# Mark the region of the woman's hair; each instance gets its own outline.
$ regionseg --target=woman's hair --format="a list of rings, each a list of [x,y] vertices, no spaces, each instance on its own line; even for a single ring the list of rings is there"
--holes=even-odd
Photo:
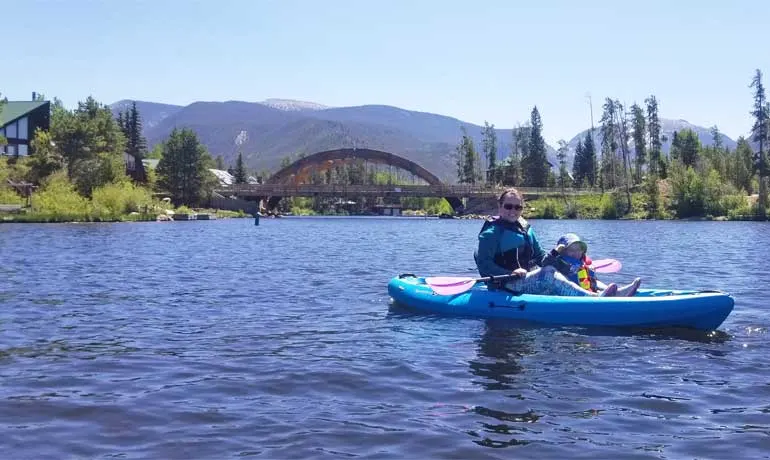
[[[501,194],[498,199],[498,204],[502,204],[506,197],[506,196],[511,195],[515,196],[515,197],[519,198],[519,200],[523,201],[523,197],[521,193],[515,188],[513,187],[509,187],[504,190]]]

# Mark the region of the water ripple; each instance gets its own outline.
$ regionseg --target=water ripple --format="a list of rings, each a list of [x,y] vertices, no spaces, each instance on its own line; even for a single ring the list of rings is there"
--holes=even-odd
[[[0,444],[2,458],[416,458],[766,458],[770,447],[770,419],[766,300],[755,288],[770,281],[761,258],[744,252],[770,229],[765,223],[729,223],[542,221],[534,223],[541,241],[548,246],[567,230],[586,236],[594,256],[622,259],[625,272],[643,275],[645,285],[664,287],[723,288],[737,296],[736,310],[719,331],[706,333],[683,330],[638,331],[601,328],[539,328],[503,322],[413,314],[390,305],[385,283],[397,273],[472,274],[472,253],[480,222],[384,218],[266,219],[257,227],[249,219],[202,222],[70,225],[3,225],[0,240]],[[719,253],[704,252],[685,235],[698,233],[699,239],[724,241]],[[723,270],[725,255],[743,259]]]

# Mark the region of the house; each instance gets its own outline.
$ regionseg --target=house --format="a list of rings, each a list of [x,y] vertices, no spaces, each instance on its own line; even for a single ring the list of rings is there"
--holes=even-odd
[[[0,154],[15,156],[26,156],[30,154],[30,143],[34,137],[35,129],[40,128],[47,131],[50,127],[50,101],[9,101],[3,104],[0,110],[0,136],[6,138],[7,144],[0,147]]]

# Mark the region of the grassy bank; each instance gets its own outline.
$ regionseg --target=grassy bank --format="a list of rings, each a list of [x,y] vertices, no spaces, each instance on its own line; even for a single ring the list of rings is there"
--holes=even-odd
[[[610,193],[537,199],[528,201],[526,215],[531,218],[552,219],[597,219],[614,220],[623,219],[702,220],[756,220],[756,199],[743,195],[731,195],[715,196],[704,202],[698,203],[665,195],[661,196],[657,209],[653,209],[647,194],[642,192],[631,193],[631,207],[628,206],[628,199],[624,193]],[[692,207],[698,208],[699,212],[691,212]]]
[[[166,215],[171,211],[178,213],[209,213],[219,218],[248,217],[246,213],[211,209],[191,209],[183,206],[175,209],[169,202],[155,198],[148,188],[136,186],[128,179],[110,183],[94,189],[90,198],[80,195],[62,171],[53,175],[47,179],[42,187],[31,196],[31,206],[16,212],[0,213],[0,222],[31,222],[39,223],[62,222],[113,222],[136,221],[155,221],[159,215]],[[23,199],[12,190],[2,187],[0,194],[3,204],[23,204]]]

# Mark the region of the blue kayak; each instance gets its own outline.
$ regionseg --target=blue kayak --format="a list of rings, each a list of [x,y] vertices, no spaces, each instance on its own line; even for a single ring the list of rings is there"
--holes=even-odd
[[[478,282],[465,292],[453,295],[437,295],[425,281],[425,277],[407,274],[392,278],[388,284],[388,293],[395,303],[415,310],[432,313],[487,318],[507,318],[558,326],[682,327],[703,330],[716,330],[733,310],[734,300],[729,294],[719,291],[639,289],[634,297],[591,297],[517,294],[501,289],[490,289],[486,283]]]

